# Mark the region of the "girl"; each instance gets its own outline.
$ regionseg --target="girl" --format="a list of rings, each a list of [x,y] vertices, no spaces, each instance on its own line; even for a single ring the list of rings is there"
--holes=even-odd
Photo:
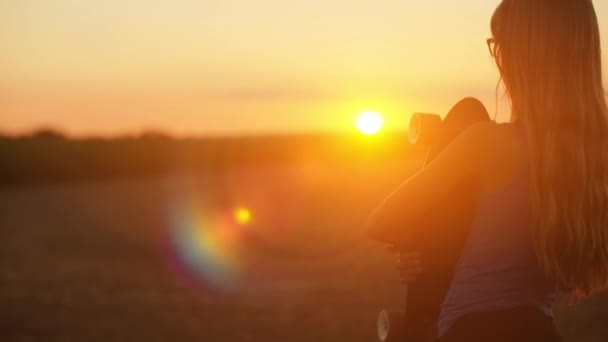
[[[375,210],[369,221],[369,233],[372,238],[387,241],[396,235],[413,233],[417,227],[405,227],[401,224],[406,216],[411,223],[429,213],[440,196],[459,197],[450,191],[464,181],[474,180],[482,190],[480,203],[448,292],[441,307],[438,329],[439,341],[559,341],[553,325],[551,306],[556,292],[584,297],[607,288],[608,242],[608,108],[603,87],[599,28],[592,0],[502,0],[491,21],[492,36],[488,43],[511,103],[511,121],[506,124],[482,123],[467,129],[424,169],[404,183]],[[415,277],[419,262],[413,253],[402,266],[405,277]]]

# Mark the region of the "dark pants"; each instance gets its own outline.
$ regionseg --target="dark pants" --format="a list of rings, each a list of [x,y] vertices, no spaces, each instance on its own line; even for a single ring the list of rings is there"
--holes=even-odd
[[[478,341],[499,342],[558,342],[562,340],[557,333],[551,318],[546,316],[537,308],[527,306],[508,310],[496,312],[480,313],[474,313],[466,315],[458,319],[452,327],[438,342],[474,342]]]

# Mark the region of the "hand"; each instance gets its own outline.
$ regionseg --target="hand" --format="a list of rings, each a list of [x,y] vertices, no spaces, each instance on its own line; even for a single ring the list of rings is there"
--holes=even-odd
[[[394,246],[390,246],[386,249],[391,253],[397,256],[396,266],[399,272],[400,276],[401,283],[405,285],[415,282],[420,274],[422,273],[421,257],[419,252],[412,252],[404,253],[398,250]]]

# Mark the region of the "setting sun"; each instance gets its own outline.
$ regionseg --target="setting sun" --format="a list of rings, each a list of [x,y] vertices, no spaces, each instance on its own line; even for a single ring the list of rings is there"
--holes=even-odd
[[[378,113],[374,112],[364,112],[358,117],[357,122],[357,126],[360,132],[367,135],[373,135],[378,133],[382,128],[384,124],[382,117]]]

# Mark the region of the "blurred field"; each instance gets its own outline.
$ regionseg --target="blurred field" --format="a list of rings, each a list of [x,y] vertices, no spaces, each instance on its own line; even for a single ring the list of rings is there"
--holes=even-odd
[[[220,174],[178,175],[160,178],[10,188],[0,191],[0,332],[2,341],[289,341],[375,341],[375,314],[384,307],[398,307],[402,304],[401,290],[388,256],[380,245],[368,241],[358,226],[372,207],[385,193],[419,166],[419,161],[402,164],[376,166],[315,164],[251,166],[229,170]],[[186,192],[201,199],[202,211],[224,212],[237,203],[249,203],[254,215],[251,238],[243,239],[235,255],[245,264],[238,285],[229,291],[208,286],[203,279],[193,280],[192,274],[176,271],[171,258],[170,227],[167,217],[173,201]]]

